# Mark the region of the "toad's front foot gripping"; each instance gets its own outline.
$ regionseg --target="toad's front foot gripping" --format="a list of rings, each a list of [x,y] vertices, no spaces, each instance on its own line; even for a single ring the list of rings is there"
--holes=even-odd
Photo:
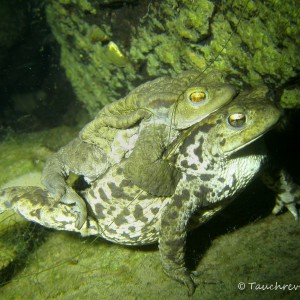
[[[78,217],[75,225],[77,229],[81,228],[85,222],[87,217],[87,210],[85,201],[70,187],[66,181],[66,177],[67,178],[71,169],[72,172],[75,163],[73,159],[67,160],[65,159],[69,158],[67,154],[71,151],[70,149],[72,144],[76,150],[76,146],[81,145],[78,141],[78,138],[63,148],[58,152],[53,154],[46,162],[42,174],[42,182],[46,188],[49,194],[48,199],[52,201],[52,205],[56,205],[57,203],[61,203],[69,205],[74,212]]]
[[[79,217],[77,217],[75,225],[77,229],[81,229],[84,223],[86,222],[87,218],[87,209],[85,201],[74,191],[71,187],[67,186],[66,191],[62,198],[61,197],[60,202],[69,205],[71,205],[72,209],[76,214]]]
[[[52,199],[52,206],[59,202],[71,206],[72,209],[78,216],[75,226],[79,229],[82,227],[86,220],[87,216],[87,209],[85,201],[65,182],[63,177],[56,174],[54,174],[50,180],[46,180],[44,176],[43,182],[47,189],[49,193],[49,199]]]

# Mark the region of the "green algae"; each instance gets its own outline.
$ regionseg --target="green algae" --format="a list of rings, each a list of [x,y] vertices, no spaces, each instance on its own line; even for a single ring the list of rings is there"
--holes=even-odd
[[[298,37],[300,33],[299,18],[300,5],[298,1],[291,1],[287,4],[276,0],[259,1],[255,0],[234,0],[229,2],[223,1],[219,6],[210,1],[184,1],[168,0],[161,2],[124,1],[124,5],[119,4],[116,10],[114,1],[89,1],[61,0],[47,4],[48,21],[55,36],[61,47],[61,62],[79,99],[86,107],[92,116],[104,105],[118,99],[143,80],[165,74],[174,75],[186,69],[203,69],[213,67],[223,72],[231,82],[239,86],[256,86],[262,83],[277,88],[299,73],[300,59],[298,53],[300,46]],[[133,14],[129,15],[132,19],[126,19],[131,2]],[[137,16],[132,17],[135,11]],[[111,18],[106,18],[109,13]]]
[[[101,27],[96,24],[90,24],[85,21],[88,6],[84,6],[80,1],[72,1],[73,6],[67,6],[71,1],[58,1],[50,4],[47,8],[47,15],[48,21],[51,25],[52,31],[61,46],[61,63],[66,70],[66,73],[79,99],[84,102],[90,114],[94,115],[101,106],[110,102],[119,97],[118,88],[122,88],[122,83],[125,83],[127,77],[129,86],[132,87],[130,84],[130,74],[134,73],[132,66],[126,59],[117,45],[113,43],[109,26],[103,24]],[[88,8],[90,14],[95,14],[95,8]]]
[[[214,6],[212,2],[208,1],[176,1],[165,1],[158,7],[151,7],[145,20],[138,29],[138,35],[132,39],[130,51],[133,61],[141,60],[145,62],[148,74],[151,76],[156,76],[163,74],[175,74],[180,72],[185,69],[196,68],[200,69],[207,66],[201,55],[197,54],[197,46],[198,42],[206,38],[209,34],[209,22],[213,12]]]
[[[227,3],[224,8],[224,15],[226,19],[224,20],[222,15],[218,15],[212,25],[212,32],[215,36],[211,44],[211,50],[214,50],[210,54],[217,55],[218,49],[214,49],[215,45],[224,44],[223,37],[220,37],[225,24],[226,35],[232,35],[230,41],[233,46],[226,46],[226,50],[220,54],[219,62],[214,63],[218,67],[225,61],[230,66],[232,74],[237,74],[242,81],[253,86],[262,82],[270,84],[274,87],[278,87],[289,79],[296,75],[297,65],[299,62],[299,56],[295,54],[300,45],[299,40],[296,38],[299,34],[299,2],[293,0],[288,4],[275,0],[263,1],[245,1],[237,0],[232,3]],[[231,28],[233,23],[235,30]]]
[[[43,165],[41,160],[39,159],[43,156],[42,153],[46,149],[40,148],[36,148],[32,149],[33,144],[24,142],[10,142],[0,144],[0,166],[2,171],[0,177],[0,184],[2,184],[13,178],[17,177],[26,173],[41,170]]]
[[[280,103],[283,108],[300,108],[300,89],[290,89],[292,90],[285,89],[283,92],[282,97],[281,95]]]

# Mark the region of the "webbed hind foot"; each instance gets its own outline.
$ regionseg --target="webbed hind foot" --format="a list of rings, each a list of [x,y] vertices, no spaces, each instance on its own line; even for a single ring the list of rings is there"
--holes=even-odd
[[[94,234],[98,232],[96,226],[93,221],[87,221],[87,216],[81,217],[82,209],[83,208],[74,206],[71,198],[67,199],[65,204],[59,202],[54,204],[52,199],[47,191],[41,188],[33,186],[26,187],[13,187],[4,189],[0,191],[0,213],[9,210],[14,210],[27,220],[35,222],[43,226],[54,229],[80,232],[84,235]],[[68,196],[71,197],[72,191],[68,190]],[[90,228],[92,224],[94,228]],[[77,209],[80,213],[76,212]],[[81,199],[85,204],[84,200]]]

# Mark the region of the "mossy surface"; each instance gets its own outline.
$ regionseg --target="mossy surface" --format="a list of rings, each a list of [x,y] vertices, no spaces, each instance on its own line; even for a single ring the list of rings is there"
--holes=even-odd
[[[120,96],[118,89],[124,87],[128,89],[133,86],[129,83],[133,78],[134,70],[132,66],[122,53],[117,45],[113,41],[110,27],[105,24],[100,25],[95,20],[99,14],[93,5],[88,1],[67,1],[55,1],[48,5],[47,10],[48,21],[57,40],[61,46],[61,63],[64,67],[67,75],[78,97],[86,106],[92,116],[98,111],[100,107],[114,100]],[[93,21],[87,22],[88,19]]]
[[[52,152],[57,150],[77,134],[76,130],[66,127],[59,128],[55,128],[51,130],[34,133],[17,135],[13,133],[8,133],[5,138],[0,144],[0,186],[6,182],[26,173],[37,171],[41,171],[44,163],[47,158]]]
[[[284,108],[300,108],[300,87],[299,89],[295,89],[287,90],[289,89],[284,90],[280,100],[281,106]]]
[[[300,72],[300,59],[298,53],[300,46],[300,26],[299,21],[300,1],[283,2],[274,0],[261,1],[257,0],[243,0],[223,1],[217,5],[211,1],[185,1],[167,0],[162,2],[142,1],[125,1],[59,0],[48,4],[47,9],[48,21],[57,40],[61,47],[61,61],[80,101],[84,103],[91,115],[95,115],[102,106],[125,95],[128,91],[141,82],[164,74],[173,75],[187,69],[202,69],[214,67],[222,71],[232,83],[242,86],[255,86],[263,82],[276,89]]]
[[[50,153],[44,148],[42,147],[34,147],[32,143],[28,142],[17,141],[13,141],[0,144],[0,165],[1,169],[0,184],[4,183],[11,179],[15,178],[26,173],[36,171],[42,169],[43,161],[40,159],[45,159],[46,155]]]

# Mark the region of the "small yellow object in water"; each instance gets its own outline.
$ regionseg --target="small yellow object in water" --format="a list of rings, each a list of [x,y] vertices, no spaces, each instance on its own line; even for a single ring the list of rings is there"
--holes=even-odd
[[[120,50],[119,48],[114,42],[110,41],[107,46],[108,48],[108,56],[113,63],[120,66],[120,65],[124,65],[127,61],[126,57],[123,54]]]
[[[108,44],[108,47],[109,51],[115,52],[113,53],[115,54],[121,58],[125,58],[125,57],[122,52],[121,52],[119,48],[114,42],[110,41]]]

